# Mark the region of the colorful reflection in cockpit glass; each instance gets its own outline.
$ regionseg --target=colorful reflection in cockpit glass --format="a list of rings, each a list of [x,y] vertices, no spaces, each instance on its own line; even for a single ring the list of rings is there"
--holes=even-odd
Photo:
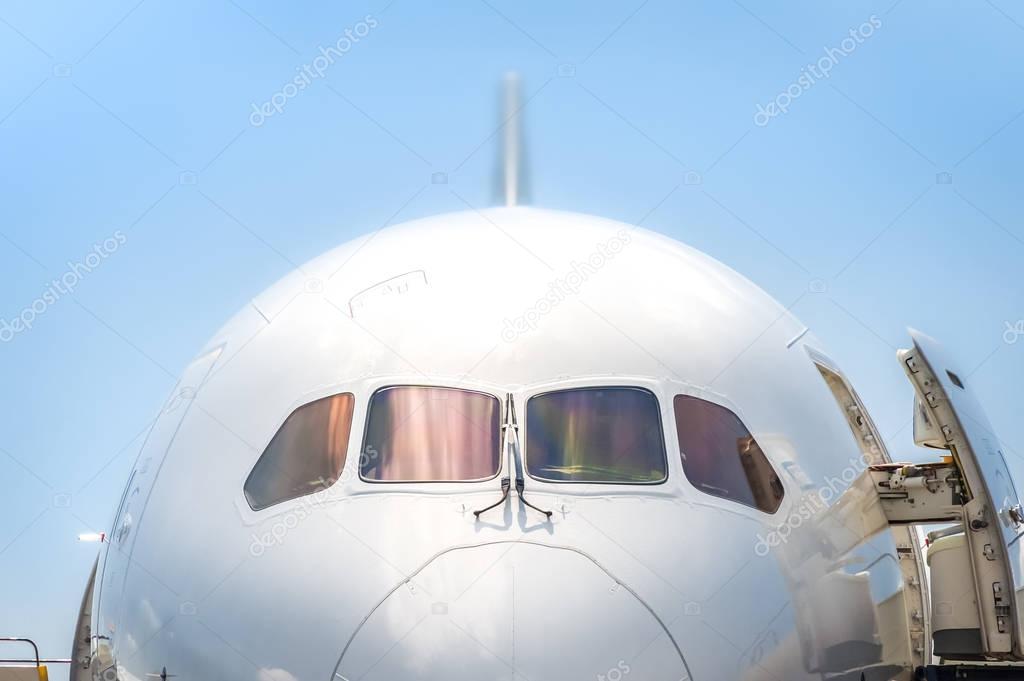
[[[499,400],[494,396],[478,392],[449,388],[418,386],[396,386],[379,390],[371,398],[363,448],[360,454],[360,473],[363,479],[376,482],[399,482],[424,481],[445,482],[483,480],[495,476],[499,470],[500,456]]]
[[[662,482],[666,477],[666,458],[663,434],[657,398],[648,390],[626,387],[603,387],[562,390],[533,396],[527,401],[525,458],[528,472],[532,477],[558,482],[624,483],[637,484]]]

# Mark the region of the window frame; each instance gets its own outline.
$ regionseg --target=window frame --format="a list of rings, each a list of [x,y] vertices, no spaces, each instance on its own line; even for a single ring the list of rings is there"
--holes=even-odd
[[[372,388],[363,404],[364,414],[360,445],[355,462],[357,478],[360,482],[372,485],[454,485],[460,486],[480,484],[497,479],[503,472],[505,465],[502,446],[503,442],[502,427],[504,400],[496,394],[480,389],[442,384],[389,382]],[[451,390],[487,396],[497,402],[498,432],[498,464],[496,472],[490,477],[467,480],[377,480],[364,477],[361,462],[364,450],[366,451],[373,400],[379,393],[396,388],[418,388]]]
[[[346,469],[349,465],[349,458],[359,405],[358,394],[355,390],[346,388],[332,391],[322,395],[305,399],[293,405],[273,431],[263,448],[246,473],[240,489],[242,500],[251,513],[260,514],[288,504],[299,503],[304,499],[313,495],[326,493],[335,488],[343,480]],[[348,427],[349,431],[345,449],[345,457],[341,469],[329,485],[320,489],[276,501],[270,504],[253,507],[246,489],[259,464],[267,453],[274,440],[293,416],[302,409],[319,402],[345,395],[351,396],[352,404]]]
[[[747,424],[738,408],[722,399],[718,395],[684,390],[677,385],[666,385],[671,391],[671,408],[674,431],[674,441],[678,455],[678,460],[683,479],[688,487],[704,497],[719,500],[733,508],[755,513],[761,516],[777,517],[786,507],[792,492],[787,486],[784,476],[780,474],[781,467],[761,445],[757,437]],[[688,475],[683,458],[683,450],[679,442],[679,426],[675,408],[675,402],[678,396],[697,400],[725,410],[732,414],[755,442],[782,488],[783,492],[775,511],[767,511],[757,506],[749,504],[734,498],[711,493],[694,483]]]
[[[671,475],[671,464],[669,458],[664,424],[663,405],[656,384],[651,386],[618,382],[605,384],[588,382],[578,384],[574,382],[572,384],[547,386],[542,390],[514,396],[518,406],[521,397],[522,406],[517,409],[517,416],[519,420],[520,442],[524,473],[529,479],[544,485],[567,486],[610,486],[635,488],[640,487],[658,487],[669,483]],[[606,481],[559,480],[535,476],[531,473],[529,463],[528,439],[529,421],[527,417],[529,401],[534,398],[556,393],[601,389],[606,390],[620,389],[641,391],[649,394],[654,400],[660,435],[659,441],[661,446],[664,475],[657,481],[638,482],[610,480]]]

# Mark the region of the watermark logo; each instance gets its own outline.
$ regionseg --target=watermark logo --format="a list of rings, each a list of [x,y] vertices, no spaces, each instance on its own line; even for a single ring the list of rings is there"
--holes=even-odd
[[[253,127],[260,127],[271,117],[282,113],[289,101],[312,85],[314,81],[324,78],[329,69],[349,52],[379,24],[377,18],[370,14],[350,28],[346,28],[343,35],[334,43],[326,47],[318,46],[319,54],[309,63],[296,68],[297,74],[261,104],[252,103],[249,121]]]
[[[1004,322],[1005,328],[1003,335],[1003,339],[1005,343],[1011,345],[1016,344],[1021,337],[1024,336],[1024,319],[1012,323],[1008,321]]]
[[[794,532],[817,515],[828,508],[832,501],[838,498],[874,461],[872,454],[865,454],[849,461],[847,467],[836,477],[826,478],[824,485],[802,497],[797,505],[789,514],[785,520],[765,535],[758,533],[754,549],[755,554],[760,557],[766,556],[774,549],[787,543]]]
[[[588,257],[582,262],[573,261],[569,272],[549,283],[547,294],[541,297],[528,309],[516,317],[505,319],[501,335],[506,342],[513,342],[519,337],[537,328],[540,319],[551,312],[564,301],[580,292],[585,283],[625,249],[633,238],[627,229],[621,229],[611,238],[598,244]]]
[[[46,290],[37,298],[28,305],[16,316],[10,319],[0,318],[0,342],[6,343],[12,341],[18,334],[31,329],[38,318],[44,314],[63,297],[71,294],[86,275],[90,274],[127,242],[127,237],[119,230],[102,242],[93,245],[93,249],[79,261],[68,261],[66,271],[59,277],[52,280]]]
[[[623,660],[619,660],[615,665],[602,674],[596,674],[597,681],[620,681],[631,672],[631,667]]]
[[[876,15],[872,16],[858,27],[849,29],[849,36],[843,39],[837,47],[825,47],[823,55],[817,61],[802,68],[799,77],[784,89],[765,105],[758,104],[753,123],[759,127],[766,127],[773,118],[787,113],[792,103],[819,82],[830,77],[831,70],[843,59],[849,56],[882,26],[882,22]]]
[[[287,534],[298,526],[314,512],[317,507],[328,501],[330,488],[336,481],[332,479],[321,478],[317,481],[322,487],[319,491],[301,498],[300,503],[275,521],[269,529],[260,534],[252,534],[249,549],[250,556],[261,557],[269,547],[282,545]]]
[[[320,489],[316,492],[299,498],[298,504],[282,515],[276,518],[271,526],[264,532],[251,534],[249,552],[252,557],[260,557],[271,547],[284,544],[287,534],[311,516],[320,507],[324,506],[337,498],[332,488],[339,482],[345,482],[355,477],[362,470],[379,457],[379,453],[372,447],[368,447],[360,454],[358,466],[347,465],[340,476],[336,478],[320,478],[316,480]]]

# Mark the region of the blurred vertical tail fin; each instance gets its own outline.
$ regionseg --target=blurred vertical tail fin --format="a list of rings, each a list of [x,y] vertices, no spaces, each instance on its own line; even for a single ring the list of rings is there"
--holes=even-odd
[[[497,198],[500,205],[511,206],[522,205],[527,197],[524,166],[524,146],[522,136],[521,110],[523,106],[521,91],[521,79],[517,73],[509,73],[503,78],[501,121],[502,138],[498,169]]]

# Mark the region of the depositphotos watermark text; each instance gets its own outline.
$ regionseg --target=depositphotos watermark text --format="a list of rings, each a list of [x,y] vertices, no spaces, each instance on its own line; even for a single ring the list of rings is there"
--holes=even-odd
[[[109,237],[100,243],[94,244],[92,250],[79,261],[68,261],[66,271],[60,276],[52,280],[44,292],[23,309],[12,319],[0,318],[0,342],[6,343],[11,341],[19,334],[32,328],[36,321],[64,296],[70,295],[85,276],[91,273],[127,242],[127,236],[118,229]]]
[[[295,68],[298,74],[285,84],[269,98],[261,104],[251,103],[252,111],[249,117],[250,124],[254,127],[261,127],[268,118],[282,113],[288,102],[312,85],[315,80],[324,78],[329,68],[345,55],[374,29],[380,24],[374,15],[367,15],[351,28],[346,28],[343,35],[334,43],[326,47],[318,46],[319,54],[311,62]]]
[[[753,123],[759,127],[766,127],[773,118],[787,113],[793,101],[812,88],[816,83],[829,78],[832,70],[842,59],[851,55],[882,26],[882,20],[873,14],[869,19],[856,28],[849,29],[849,36],[841,41],[837,47],[824,47],[824,54],[817,61],[802,68],[799,77],[780,92],[765,105],[758,104]]]

